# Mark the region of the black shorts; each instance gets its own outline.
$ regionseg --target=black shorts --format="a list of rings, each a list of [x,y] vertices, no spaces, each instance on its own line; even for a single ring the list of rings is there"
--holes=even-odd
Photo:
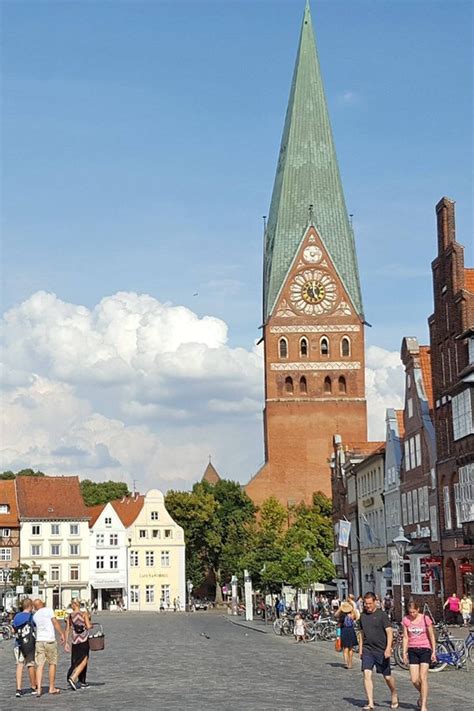
[[[383,676],[391,676],[390,658],[386,658],[383,652],[374,652],[364,649],[363,648],[362,657],[362,671],[369,670],[373,670],[374,666],[378,674],[383,674]]]
[[[429,665],[431,661],[432,651],[430,648],[408,648],[408,654],[409,664],[412,665],[427,664]]]

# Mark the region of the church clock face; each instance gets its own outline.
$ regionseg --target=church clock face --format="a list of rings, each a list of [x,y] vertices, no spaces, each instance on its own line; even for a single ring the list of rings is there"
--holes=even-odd
[[[318,270],[307,270],[295,276],[290,288],[290,297],[294,307],[300,312],[311,315],[316,315],[328,312],[334,307],[337,297],[337,287],[335,282],[330,275]]]

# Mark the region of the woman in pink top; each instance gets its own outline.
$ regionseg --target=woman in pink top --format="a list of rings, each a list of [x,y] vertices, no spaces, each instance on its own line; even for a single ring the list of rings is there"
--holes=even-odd
[[[402,619],[403,631],[403,656],[405,664],[409,664],[411,681],[419,693],[418,705],[421,711],[427,711],[428,685],[428,670],[431,661],[436,662],[436,655],[435,651],[436,645],[432,621],[428,616],[421,614],[418,603],[411,599],[407,606],[407,615]]]
[[[445,608],[447,607],[449,612],[449,616],[448,623],[454,625],[459,623],[460,609],[460,601],[456,593],[454,591],[451,596],[447,599],[443,607]]]

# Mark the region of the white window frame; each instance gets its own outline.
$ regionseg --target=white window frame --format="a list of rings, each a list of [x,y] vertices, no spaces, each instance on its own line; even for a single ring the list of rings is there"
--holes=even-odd
[[[72,556],[77,557],[75,556],[80,556],[80,546],[78,543],[74,543],[69,545],[69,555]]]
[[[406,493],[402,493],[401,497],[402,507],[402,525],[406,525],[408,521],[407,510],[407,495]]]
[[[109,569],[112,570],[117,570],[118,568],[118,555],[112,555],[110,556],[109,557]]]
[[[151,521],[158,521],[159,519],[159,512],[157,511],[151,511],[150,517],[151,519]]]
[[[443,488],[443,499],[445,526],[445,530],[452,530],[452,519],[450,501],[450,487],[445,485]]]
[[[420,521],[418,495],[418,489],[414,489],[412,492],[413,517],[413,523],[417,523]]]
[[[454,440],[458,440],[471,434],[474,432],[473,410],[471,388],[467,388],[453,397],[451,402],[452,408],[453,436]]]
[[[407,400],[407,404],[408,418],[412,418],[413,416],[413,398],[411,397],[410,396]]]
[[[39,524],[32,524],[31,531],[31,535],[34,536],[40,536],[41,534],[41,525]]]
[[[80,565],[78,564],[73,564],[69,566],[69,581],[74,582],[76,582],[80,580]],[[73,571],[78,573],[77,574],[77,578],[72,576]]]
[[[56,523],[52,523],[54,524],[51,524],[51,534],[52,536],[56,536],[60,535],[60,524]]]
[[[412,469],[417,467],[417,464],[415,454],[415,440],[412,436],[409,440],[410,449],[411,467]]]
[[[145,566],[148,567],[154,567],[155,563],[155,553],[152,549],[151,551],[145,551]]]
[[[404,443],[405,464],[405,470],[408,471],[411,469],[410,452],[409,444],[409,440],[405,440]]]
[[[104,546],[105,544],[105,534],[103,533],[97,533],[96,536],[96,546]]]
[[[419,433],[415,435],[415,456],[416,466],[421,466],[422,462],[421,449],[421,436]]]
[[[412,496],[412,492],[411,490],[407,492],[407,521],[408,525],[414,524],[413,523],[413,507]]]
[[[160,559],[161,565],[161,567],[170,567],[171,563],[171,558],[170,551],[168,550],[163,550],[165,551],[161,551]]]
[[[130,567],[138,567],[139,565],[139,552],[136,550],[130,550],[129,556],[130,562]]]
[[[96,570],[104,570],[105,568],[105,556],[103,555],[98,555],[100,556],[96,556]]]
[[[80,531],[79,524],[75,523],[72,524],[71,523],[69,529],[71,537],[72,536],[76,536],[79,535]]]
[[[131,585],[130,588],[130,603],[133,604],[138,604],[139,602],[139,594],[140,590],[139,585]]]
[[[12,551],[11,547],[4,547],[0,548],[0,561],[3,562],[10,562],[12,559]]]
[[[118,545],[118,534],[116,533],[113,533],[109,534],[109,545],[112,547],[117,547]]]
[[[154,603],[155,599],[154,598],[154,590],[155,586],[153,585],[146,585],[145,588],[145,599],[146,603]]]
[[[61,544],[56,543],[52,543],[50,549],[50,553],[51,557],[60,557],[61,555]],[[59,551],[56,553],[52,551],[57,549]]]
[[[61,579],[61,566],[59,565],[51,565],[50,568],[50,582],[59,582]]]

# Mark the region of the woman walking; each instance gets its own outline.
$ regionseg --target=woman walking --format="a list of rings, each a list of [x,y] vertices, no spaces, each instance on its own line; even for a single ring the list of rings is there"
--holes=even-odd
[[[72,689],[76,690],[79,681],[81,688],[87,688],[86,676],[89,654],[89,631],[92,627],[89,616],[88,611],[81,611],[79,600],[75,599],[71,602],[72,612],[68,617],[66,624],[66,643],[68,639],[70,630],[72,633],[71,656],[71,665],[67,674],[67,680]]]
[[[357,636],[355,630],[356,612],[353,605],[347,601],[343,601],[336,614],[341,632],[341,644],[344,657],[345,667],[348,669],[352,669],[354,647],[358,644]]]
[[[407,615],[402,619],[403,631],[403,655],[404,663],[409,665],[411,681],[419,693],[418,706],[421,711],[427,711],[428,687],[428,673],[430,662],[437,660],[435,651],[436,645],[432,621],[428,616],[420,613],[419,604],[413,600],[409,600],[407,607]]]

